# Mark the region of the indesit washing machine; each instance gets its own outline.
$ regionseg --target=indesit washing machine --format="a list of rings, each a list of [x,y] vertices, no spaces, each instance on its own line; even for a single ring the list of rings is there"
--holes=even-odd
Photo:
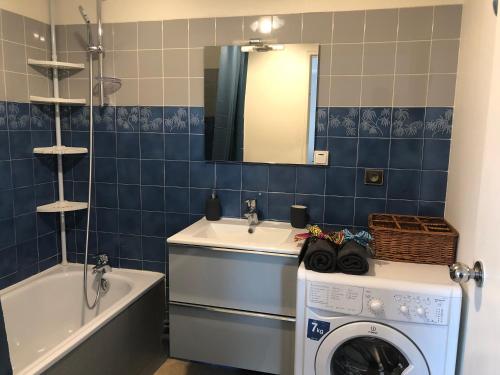
[[[462,289],[450,280],[447,266],[416,264],[370,260],[370,273],[362,276],[347,275],[339,273],[323,274],[306,270],[303,264],[298,269],[295,375],[362,375],[366,374],[389,375],[454,375],[459,331]]]

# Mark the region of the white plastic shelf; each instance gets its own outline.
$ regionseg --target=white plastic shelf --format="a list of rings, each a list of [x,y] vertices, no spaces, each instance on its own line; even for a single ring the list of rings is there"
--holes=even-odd
[[[85,105],[86,103],[86,99],[78,99],[60,98],[48,97],[34,96],[30,96],[30,101],[38,103],[55,104],[79,105]]]
[[[53,146],[49,147],[38,147],[34,148],[33,152],[36,154],[55,155],[62,155],[66,154],[71,155],[80,154],[84,154],[88,153],[88,149],[83,147],[77,147],[57,146]]]
[[[29,58],[28,60],[28,64],[33,66],[37,66],[47,68],[55,68],[67,70],[81,70],[85,68],[84,64],[73,63],[54,61],[50,61],[33,59]]]
[[[86,209],[88,205],[86,202],[61,201],[56,202],[40,206],[37,207],[37,212],[43,213],[58,212],[65,212],[81,210]]]

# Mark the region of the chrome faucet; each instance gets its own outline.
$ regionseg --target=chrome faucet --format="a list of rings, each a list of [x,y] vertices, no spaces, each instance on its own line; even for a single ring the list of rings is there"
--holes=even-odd
[[[244,215],[248,220],[249,229],[248,230],[249,234],[254,232],[254,226],[258,224],[259,220],[258,221],[257,207],[257,203],[255,199],[250,199],[245,201],[246,205],[246,211]]]
[[[95,274],[100,274],[101,276],[107,272],[111,272],[113,270],[112,269],[109,263],[109,258],[107,254],[100,254],[95,258],[97,258],[97,262],[95,266],[92,269],[92,273]]]

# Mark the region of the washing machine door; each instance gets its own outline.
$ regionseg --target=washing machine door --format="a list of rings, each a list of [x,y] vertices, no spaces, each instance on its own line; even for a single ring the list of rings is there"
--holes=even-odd
[[[320,345],[316,356],[315,371],[316,375],[419,375],[430,375],[429,369],[426,361],[422,354],[415,344],[401,332],[384,324],[360,321],[347,324],[339,327],[328,334]]]

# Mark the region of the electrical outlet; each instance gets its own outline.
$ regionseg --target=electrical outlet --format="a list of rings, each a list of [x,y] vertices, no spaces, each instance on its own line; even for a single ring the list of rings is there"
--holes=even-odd
[[[384,172],[383,170],[373,169],[365,169],[365,176],[364,181],[365,185],[383,185],[384,181]]]

